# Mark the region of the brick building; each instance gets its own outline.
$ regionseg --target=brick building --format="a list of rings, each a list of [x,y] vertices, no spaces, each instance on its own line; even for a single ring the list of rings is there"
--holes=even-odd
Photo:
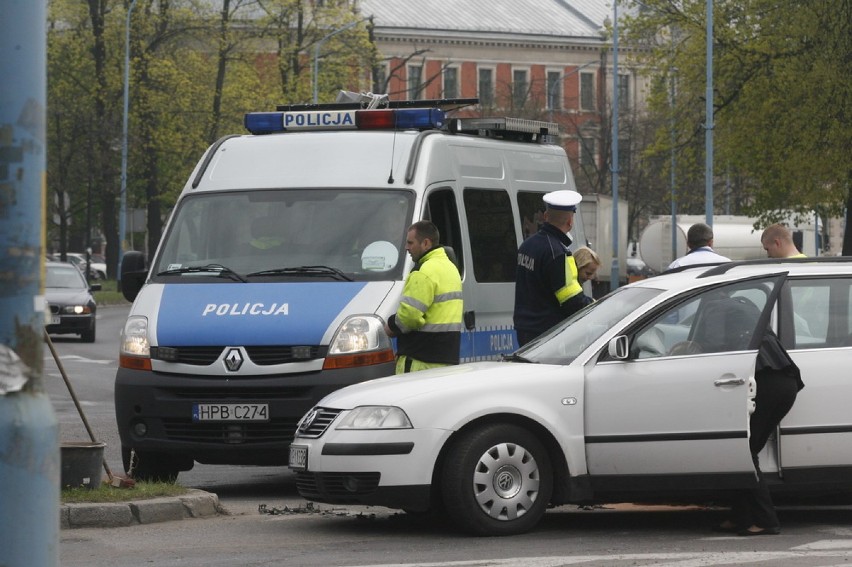
[[[382,61],[374,73],[374,90],[388,93],[392,100],[478,97],[481,103],[466,112],[487,115],[499,114],[558,122],[563,144],[575,167],[604,166],[608,149],[610,105],[612,90],[612,40],[611,36],[612,0],[356,0],[356,9],[364,18],[373,18],[374,40]],[[619,55],[619,112],[630,112],[643,106],[644,79],[636,73],[627,57]]]

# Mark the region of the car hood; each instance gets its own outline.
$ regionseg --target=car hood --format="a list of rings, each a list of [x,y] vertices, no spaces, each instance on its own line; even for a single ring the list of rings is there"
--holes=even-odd
[[[432,412],[437,408],[445,409],[450,405],[458,405],[460,401],[475,399],[483,405],[514,406],[522,398],[531,393],[535,395],[556,388],[563,392],[570,387],[568,376],[578,372],[581,377],[583,371],[564,366],[509,362],[486,361],[452,366],[377,379],[352,385],[332,393],[324,398],[318,405],[338,409],[349,409],[364,405],[390,405],[413,411],[419,408]]]
[[[77,304],[86,305],[90,300],[90,296],[87,290],[71,290],[63,288],[46,288],[45,295],[49,303],[61,304],[65,305],[72,304]]]

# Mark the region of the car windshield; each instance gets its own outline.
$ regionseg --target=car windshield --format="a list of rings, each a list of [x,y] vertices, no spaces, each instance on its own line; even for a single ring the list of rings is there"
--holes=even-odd
[[[551,364],[569,364],[607,331],[628,315],[643,306],[654,297],[660,294],[663,290],[644,287],[628,287],[620,288],[576,313],[540,337],[518,351],[519,355],[532,362]]]
[[[48,264],[46,267],[46,277],[45,288],[51,288],[74,289],[87,289],[88,285],[79,270],[71,264],[63,265],[52,265]]]
[[[311,189],[307,190],[258,190],[190,195],[181,201],[154,265],[153,275],[163,277],[189,277],[216,276],[224,272],[248,277],[250,281],[295,278],[325,278],[339,280],[400,280],[404,263],[406,230],[412,217],[413,195],[410,191],[353,189]]]

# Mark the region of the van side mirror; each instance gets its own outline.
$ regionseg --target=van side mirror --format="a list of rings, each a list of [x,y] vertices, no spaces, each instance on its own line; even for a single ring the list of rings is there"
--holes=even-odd
[[[629,348],[628,337],[625,335],[620,335],[611,339],[608,344],[608,353],[611,358],[617,360],[623,360],[627,359],[629,353],[628,346]]]
[[[133,302],[144,284],[147,274],[145,267],[145,259],[143,253],[138,251],[129,251],[124,253],[120,267],[121,281],[121,291],[123,295],[128,301]]]

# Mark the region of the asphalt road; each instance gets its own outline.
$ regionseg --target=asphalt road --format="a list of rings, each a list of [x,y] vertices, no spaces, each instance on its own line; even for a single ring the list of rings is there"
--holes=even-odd
[[[292,474],[284,467],[241,467],[198,465],[191,471],[180,474],[179,483],[216,493],[229,514],[211,518],[107,529],[69,529],[61,532],[60,555],[64,567],[181,566],[390,566],[479,567],[519,565],[537,567],[573,565],[702,567],[732,565],[754,565],[827,567],[852,564],[852,506],[779,508],[784,532],[779,536],[745,538],[715,534],[708,529],[721,519],[721,510],[700,507],[651,507],[628,504],[585,509],[567,505],[550,510],[536,530],[526,535],[504,538],[472,538],[456,534],[447,524],[382,508],[314,506],[312,510],[295,492]],[[97,439],[107,442],[106,458],[113,471],[122,471],[119,440],[114,420],[113,383],[116,366],[119,332],[129,308],[109,307],[99,310],[97,343],[83,344],[76,338],[53,337],[54,345]],[[63,441],[88,441],[88,436],[49,349],[45,349],[44,381],[56,413]]]

